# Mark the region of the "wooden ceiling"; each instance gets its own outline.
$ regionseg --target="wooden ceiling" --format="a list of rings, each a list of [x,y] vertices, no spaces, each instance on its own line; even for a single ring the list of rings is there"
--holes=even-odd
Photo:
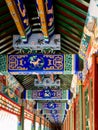
[[[86,17],[88,9],[89,1],[91,0],[53,0],[54,13],[55,29],[55,34],[60,34],[61,36],[61,50],[54,53],[62,53],[69,54],[78,53],[80,46],[81,39],[85,22]],[[5,0],[0,0],[0,54],[19,54],[20,52],[14,50],[13,45],[12,47],[13,39],[13,34],[19,34],[14,22],[11,16],[8,8],[5,2]],[[32,32],[35,33],[40,33],[42,32],[41,29],[40,21],[38,15],[35,5],[35,0],[23,0],[26,7],[29,18],[30,24],[32,28]],[[30,89],[34,88],[34,78],[38,77],[35,75],[15,75],[16,79],[24,86],[24,89]],[[62,83],[61,87],[62,89],[66,89],[70,88],[71,83],[72,79],[72,75],[57,75],[57,78],[60,78]],[[49,77],[47,74],[46,77]]]
[[[86,15],[88,10],[89,0],[53,0],[55,26],[55,33],[61,35],[61,50],[54,53],[78,53],[80,45],[83,29],[85,23]],[[21,53],[19,52],[14,50],[13,45],[12,47],[13,39],[13,34],[18,34],[18,32],[14,22],[11,16],[7,6],[5,2],[5,0],[0,0],[0,54],[12,54]],[[32,32],[35,33],[43,32],[41,30],[40,22],[37,11],[35,5],[35,0],[23,0],[25,4],[29,18],[30,23],[32,28]],[[33,76],[29,76],[17,76],[16,77],[23,86],[28,89],[29,87],[30,89],[32,85],[31,84],[33,81]],[[23,77],[23,81],[22,79]],[[67,76],[66,77],[67,79]]]
[[[85,21],[86,16],[88,8],[89,2],[89,0],[53,0],[54,4],[54,11],[55,29],[55,33],[57,33],[61,35],[61,51],[58,53],[78,53],[80,45],[81,38]],[[11,53],[9,54],[18,53],[20,52],[16,52],[12,46],[12,40],[13,34],[18,34],[18,32],[13,20],[6,5],[5,0],[0,0],[0,54]],[[25,4],[29,18],[32,29],[33,32],[36,33],[41,32],[41,28],[40,23],[36,9],[34,0],[23,0]]]

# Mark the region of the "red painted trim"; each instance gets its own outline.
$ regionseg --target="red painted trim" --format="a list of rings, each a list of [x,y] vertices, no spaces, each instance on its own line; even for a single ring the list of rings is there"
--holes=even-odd
[[[29,111],[29,110],[25,108],[24,111],[25,111],[30,114],[34,115],[34,113]]]
[[[33,121],[33,119],[26,117],[24,118],[27,119],[31,121]]]
[[[13,101],[5,95],[4,94],[0,92],[0,96],[1,95],[7,99],[12,103],[19,107],[22,107],[20,105]]]
[[[14,115],[19,116],[21,115],[19,114],[17,114],[6,109],[7,108],[0,107],[0,110],[3,110]]]

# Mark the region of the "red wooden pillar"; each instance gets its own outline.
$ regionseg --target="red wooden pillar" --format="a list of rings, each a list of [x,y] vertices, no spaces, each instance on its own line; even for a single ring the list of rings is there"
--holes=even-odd
[[[74,130],[76,130],[76,103],[74,98]]]
[[[66,130],[68,130],[68,116],[67,114],[66,121]]]
[[[65,123],[64,130],[66,130],[66,120],[65,122],[64,125]]]
[[[94,104],[94,130],[98,130],[98,55],[93,55],[93,88],[94,92],[93,90],[94,100],[93,98]]]
[[[68,110],[68,130],[70,130],[70,110]]]
[[[72,130],[77,130],[75,129],[76,127],[75,128],[76,121],[75,123],[76,119],[76,116],[75,111],[76,113],[75,104],[75,99],[73,99],[72,109],[72,113],[73,115],[72,116],[73,120],[72,124],[73,122],[72,126]]]
[[[65,120],[63,125],[62,130],[66,130],[66,127],[65,129],[66,125],[66,120]]]

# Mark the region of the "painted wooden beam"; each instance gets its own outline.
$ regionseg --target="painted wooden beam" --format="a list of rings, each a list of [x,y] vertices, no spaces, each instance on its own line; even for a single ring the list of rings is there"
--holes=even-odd
[[[40,17],[42,31],[44,35],[45,41],[47,43],[49,43],[49,39],[52,38],[50,37],[54,35],[54,23],[53,8],[53,1],[51,0],[45,0],[47,1],[40,0],[36,0],[36,5],[39,17]]]
[[[76,6],[68,1],[64,0],[62,0],[62,2],[59,0],[57,0],[57,3],[65,8],[66,8],[71,11],[83,18],[86,18],[86,11],[82,9],[77,6]]]
[[[6,3],[9,9],[11,15],[15,23],[18,30],[23,41],[23,42],[27,43],[28,39],[32,32],[31,31],[31,30],[28,17],[27,16],[26,9],[22,0],[14,0],[16,1],[10,0],[5,0]]]
[[[49,37],[47,25],[46,16],[45,8],[43,0],[36,0],[36,5],[39,17],[40,17],[41,24],[41,28],[46,42],[49,42]]]

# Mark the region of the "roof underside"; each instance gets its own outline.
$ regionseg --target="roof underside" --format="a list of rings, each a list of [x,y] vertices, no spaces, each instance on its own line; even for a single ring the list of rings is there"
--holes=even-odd
[[[55,29],[55,33],[61,35],[61,51],[57,51],[56,53],[78,53],[80,45],[83,29],[85,22],[86,15],[87,13],[89,0],[53,0],[54,3],[53,8],[54,6],[54,11]],[[10,14],[7,6],[4,0],[0,0],[0,54],[15,54],[20,52],[16,51],[15,51],[12,45],[13,39],[13,34],[18,34],[18,32],[14,22]],[[38,19],[33,19],[39,16],[38,15],[35,5],[35,1],[33,0],[23,0],[25,4],[29,18],[30,23],[32,28],[33,33],[40,33],[41,31],[40,20]],[[31,74],[29,77],[29,75],[27,76],[16,76],[16,77],[19,81],[25,88],[25,90],[27,86],[27,89],[31,87],[31,84],[33,81]],[[23,77],[23,81],[22,79]]]
[[[61,35],[61,49],[60,53],[78,53],[80,45],[81,38],[85,21],[86,16],[88,8],[88,4],[89,0],[68,0],[54,0],[54,11],[55,29],[55,33],[57,33]],[[12,54],[17,52],[12,48],[12,38],[13,34],[17,34],[18,32],[13,20],[10,14],[6,4],[4,0],[0,0],[0,54],[8,53]],[[29,1],[24,0],[29,18],[32,29],[33,32],[36,33],[41,32],[41,28],[39,19],[34,19],[35,17],[39,17],[38,16],[36,9],[34,0],[27,0]]]
[[[60,53],[71,54],[78,53],[80,46],[81,39],[85,22],[86,17],[88,9],[89,1],[91,0],[53,0],[54,15],[55,27],[55,34],[60,34],[61,36],[61,50],[54,53],[59,54],[57,53],[62,54]],[[11,16],[8,8],[5,2],[5,0],[0,0],[0,54],[17,54],[21,53],[19,51],[15,51],[12,45],[13,43],[13,34],[19,34],[14,22]],[[41,28],[40,21],[38,17],[38,15],[35,4],[35,0],[23,0],[26,7],[30,23],[32,30],[33,33],[42,33]],[[23,84],[24,89],[35,89],[34,84],[34,79],[37,78],[37,75],[15,75],[15,78],[19,81],[22,86]],[[60,87],[63,89],[67,89],[70,88],[72,79],[72,75],[56,75],[58,79],[60,79],[62,84],[61,85]],[[49,75],[40,75],[43,77],[49,77]]]

